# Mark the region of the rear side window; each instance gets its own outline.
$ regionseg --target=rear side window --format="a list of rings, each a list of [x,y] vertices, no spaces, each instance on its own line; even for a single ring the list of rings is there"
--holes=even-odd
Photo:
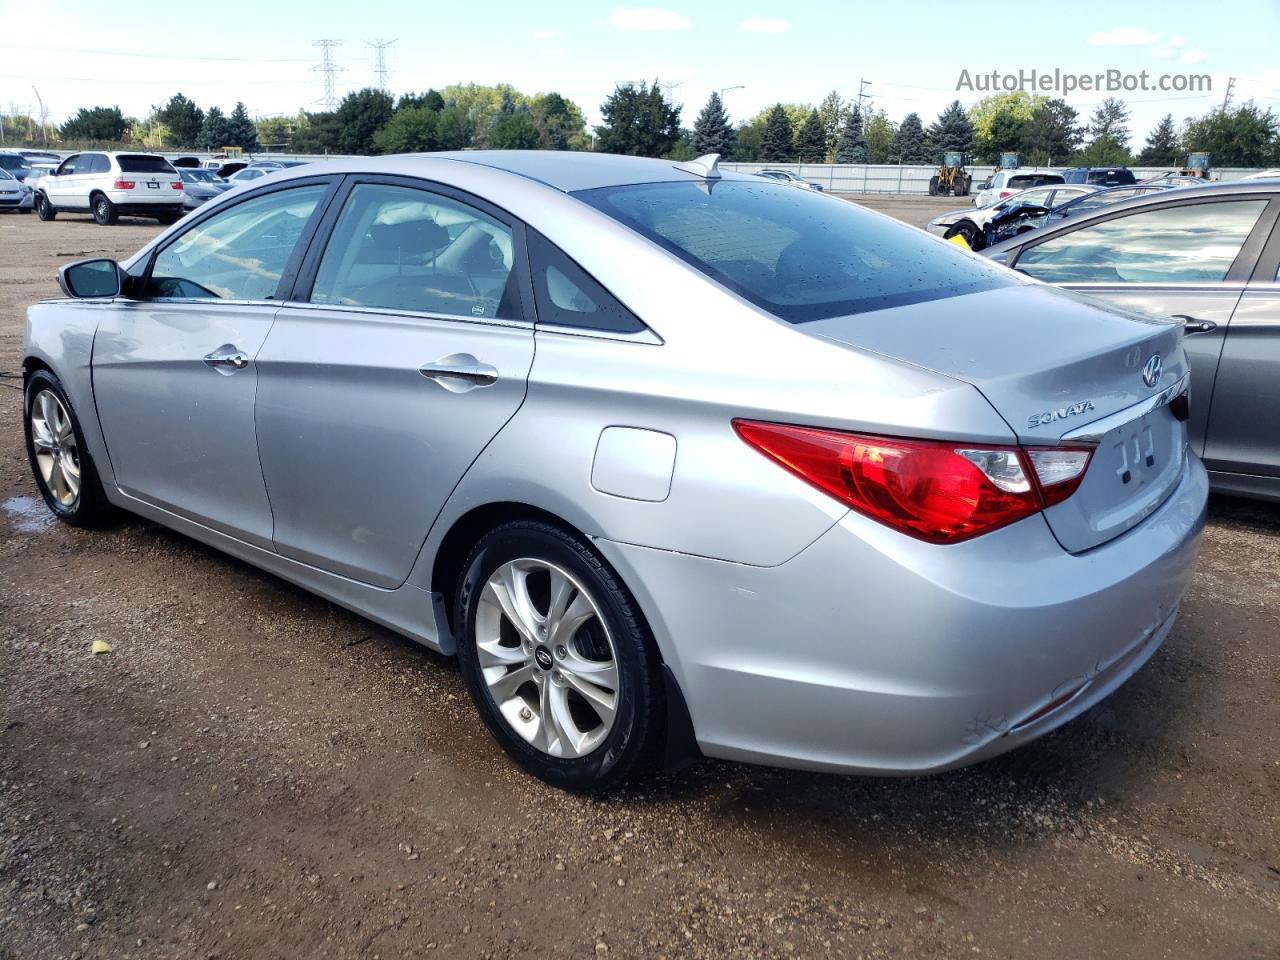
[[[116,158],[122,173],[175,173],[176,171],[170,163],[162,157],[150,155],[136,155],[122,154]]]
[[[1050,283],[1093,282],[1222,282],[1266,204],[1265,198],[1146,209],[1071,231],[1026,249],[1017,260],[1015,267],[1031,276]]]
[[[110,173],[110,162],[107,156],[102,154],[95,154],[82,156],[78,172],[91,174],[104,173]]]
[[[527,233],[538,323],[614,332],[637,332],[646,328],[639,320],[565,254],[536,232],[529,229]]]
[[[993,265],[939,242],[918,229],[890,221],[852,203],[813,192],[753,179],[710,182],[681,181],[598,188],[573,194],[688,263],[724,287],[786,321],[798,323],[971,293],[1016,284]]]

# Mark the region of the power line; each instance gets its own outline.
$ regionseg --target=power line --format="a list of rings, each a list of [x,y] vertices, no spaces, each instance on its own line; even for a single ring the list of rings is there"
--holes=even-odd
[[[335,83],[337,73],[344,69],[336,64],[333,59],[332,52],[334,48],[341,45],[343,41],[336,39],[322,39],[313,42],[313,46],[321,47],[322,53],[322,62],[311,69],[321,74],[323,83],[323,96],[315,102],[331,113],[336,107]]]
[[[388,77],[389,73],[386,63],[386,50],[395,43],[396,39],[389,40],[378,40],[364,41],[369,46],[375,51],[375,63],[372,72],[376,87],[385,92],[389,91]]]

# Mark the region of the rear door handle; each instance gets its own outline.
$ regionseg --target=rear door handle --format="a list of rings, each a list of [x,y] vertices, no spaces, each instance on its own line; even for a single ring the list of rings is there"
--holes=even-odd
[[[447,356],[419,367],[419,374],[454,392],[463,392],[474,388],[490,386],[498,380],[498,372],[496,368],[480,361],[471,354],[460,353]]]
[[[249,363],[249,356],[239,348],[232,344],[224,344],[203,358],[203,362],[221,373],[227,374],[246,368]]]
[[[1186,315],[1181,315],[1173,314],[1172,317],[1176,319],[1182,319],[1184,322],[1184,333],[1189,335],[1194,334],[1211,332],[1217,328],[1218,324],[1212,321],[1202,320]]]

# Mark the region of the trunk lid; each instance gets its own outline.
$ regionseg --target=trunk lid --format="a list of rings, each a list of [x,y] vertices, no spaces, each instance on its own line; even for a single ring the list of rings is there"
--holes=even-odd
[[[797,329],[825,339],[890,356],[972,384],[1000,414],[1023,446],[1088,445],[1096,447],[1084,479],[1072,497],[1045,510],[1045,517],[1063,548],[1075,553],[1092,548],[1126,532],[1153,512],[1178,483],[1186,460],[1186,424],[1175,417],[1168,404],[1187,371],[1180,324],[1128,313],[1076,294],[1037,284],[1028,284],[804,324]],[[1143,373],[1152,357],[1159,357],[1160,372],[1150,386]]]

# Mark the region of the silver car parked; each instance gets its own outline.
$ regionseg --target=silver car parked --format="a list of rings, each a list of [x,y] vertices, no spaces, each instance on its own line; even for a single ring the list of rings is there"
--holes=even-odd
[[[821,770],[904,774],[943,770],[1003,752],[1055,728],[1110,693],[1151,657],[1169,631],[1189,577],[1206,504],[1206,474],[1186,445],[1187,375],[1180,323],[1142,321],[1043,285],[863,208],[754,177],[720,174],[714,156],[687,163],[575,153],[468,152],[324,162],[213,199],[125,262],[86,260],[60,271],[65,297],[30,307],[24,347],[28,452],[44,499],[68,523],[95,524],[111,506],[150,518],[291,580],[459,660],[481,718],[512,757],[535,775],[572,790],[608,787],[663,754],[670,765],[701,754]]]

